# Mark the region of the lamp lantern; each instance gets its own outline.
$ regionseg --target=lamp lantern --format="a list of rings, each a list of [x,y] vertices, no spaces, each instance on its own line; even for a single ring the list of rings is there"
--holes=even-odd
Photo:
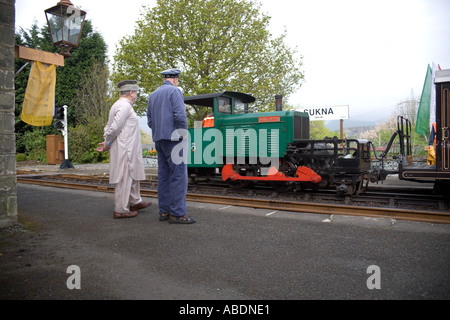
[[[70,0],[61,0],[55,6],[45,10],[47,21],[54,47],[60,47],[61,51],[60,53],[65,57],[69,57],[71,48],[74,48],[78,46],[86,15],[86,12],[74,7]]]

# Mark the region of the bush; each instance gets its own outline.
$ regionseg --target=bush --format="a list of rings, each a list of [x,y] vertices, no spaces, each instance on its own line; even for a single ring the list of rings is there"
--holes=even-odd
[[[26,160],[37,160],[46,163],[46,140],[45,135],[38,130],[24,132],[23,141],[25,148],[25,150],[28,155]]]
[[[26,161],[27,159],[27,155],[23,153],[17,153],[16,156],[16,162]]]
[[[98,143],[103,141],[103,137],[100,137],[98,133],[92,132],[93,130],[88,126],[84,125],[80,125],[74,128],[69,128],[69,156],[73,162],[84,163],[90,163],[107,162],[109,158],[109,153],[105,152],[101,153],[95,150]]]

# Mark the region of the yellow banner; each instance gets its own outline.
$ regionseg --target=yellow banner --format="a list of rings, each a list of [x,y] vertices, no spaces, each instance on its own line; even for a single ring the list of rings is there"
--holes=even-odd
[[[31,69],[23,105],[21,116],[22,121],[34,126],[44,126],[51,125],[53,117],[55,96],[56,74],[56,70],[55,65],[48,65],[35,61]]]

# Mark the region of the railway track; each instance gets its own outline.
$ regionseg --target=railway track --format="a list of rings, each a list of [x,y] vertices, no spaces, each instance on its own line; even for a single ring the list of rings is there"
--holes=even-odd
[[[258,196],[258,191],[244,191],[240,194],[218,187],[215,192],[211,186],[204,187],[196,185],[186,194],[188,201],[249,207],[283,211],[302,212],[330,215],[348,215],[368,217],[377,217],[433,223],[450,223],[450,213],[445,202],[438,200],[435,205],[429,206],[434,209],[393,208],[393,201],[382,198],[385,204],[381,205],[379,200],[369,199],[358,197],[351,200],[347,197],[337,202],[335,197],[320,195],[303,194],[299,196],[285,196],[281,197],[276,193],[269,191],[262,192]],[[18,172],[17,181],[19,183],[40,185],[53,187],[114,193],[114,187],[109,185],[107,176],[60,174],[62,175],[28,175]],[[144,197],[157,198],[156,186],[157,177],[151,177],[141,184],[141,195]],[[403,200],[407,202],[413,198]],[[424,199],[418,199],[423,203]]]

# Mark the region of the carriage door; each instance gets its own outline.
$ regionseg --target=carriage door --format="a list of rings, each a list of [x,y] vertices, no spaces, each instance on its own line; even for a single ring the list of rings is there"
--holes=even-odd
[[[450,171],[450,127],[449,129],[450,123],[450,94],[449,87],[448,83],[441,86],[441,119],[442,141],[441,145],[442,159],[442,171]]]

